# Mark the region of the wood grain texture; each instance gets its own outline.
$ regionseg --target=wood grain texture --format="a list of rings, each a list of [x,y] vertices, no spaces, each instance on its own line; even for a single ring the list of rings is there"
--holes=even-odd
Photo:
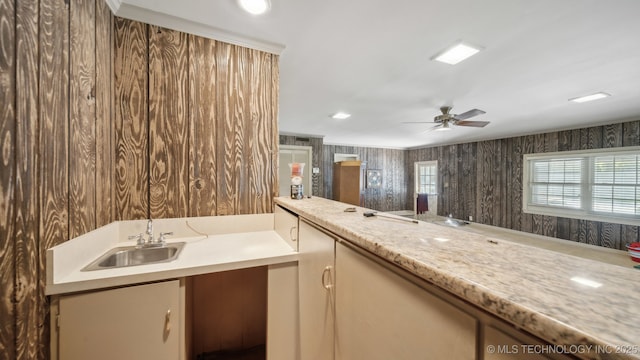
[[[100,59],[112,59],[113,37],[113,16],[105,1],[96,0],[96,30],[95,43],[96,57],[96,80],[95,84],[96,110],[96,227],[102,226],[112,222],[115,216],[115,210],[113,206],[113,184],[115,164],[114,160],[113,111],[113,84],[112,61],[105,61]]]
[[[216,50],[216,59],[217,67],[216,76],[218,88],[216,100],[217,105],[218,123],[219,132],[218,137],[218,174],[219,172],[217,195],[218,214],[223,215],[240,214],[247,199],[242,194],[247,192],[247,173],[244,161],[246,126],[244,119],[243,106],[244,89],[242,85],[246,62],[246,52],[236,46],[220,43]]]
[[[16,351],[15,310],[13,301],[15,297],[15,239],[14,235],[16,231],[14,194],[16,187],[16,178],[17,164],[15,156],[16,136],[17,131],[15,102],[16,98],[15,19],[15,4],[13,0],[0,0],[0,140],[2,145],[0,149],[0,358],[7,359],[16,359]]]
[[[70,83],[69,97],[70,107],[69,125],[70,137],[69,150],[74,156],[70,157],[69,166],[69,237],[74,238],[96,228],[96,205],[95,200],[96,186],[95,182],[96,162],[96,133],[95,78],[95,1],[81,1],[70,7],[70,57],[69,61]]]
[[[271,157],[271,175],[270,182],[272,187],[271,192],[271,198],[278,196],[279,188],[278,172],[279,164],[279,150],[278,143],[279,129],[278,125],[279,107],[279,56],[271,55],[271,67],[270,71],[271,79],[270,117],[271,125],[272,123],[271,132],[272,130],[271,137],[272,150]],[[270,211],[273,211],[274,204],[272,203]],[[318,155],[321,156],[322,152]]]
[[[115,18],[114,27],[115,34],[114,55],[115,117],[115,177],[114,194],[115,220],[142,219],[149,217],[149,189],[148,176],[149,172],[148,155],[148,74],[146,70],[148,66],[148,53],[147,26],[141,23],[120,18]]]
[[[188,36],[184,33],[150,25],[149,32],[149,197],[150,217],[155,218],[180,217],[187,216],[189,194],[188,189],[188,156],[189,152],[188,121]]]
[[[263,52],[248,49],[246,74],[244,87],[247,94],[245,98],[248,125],[247,129],[248,133],[246,146],[248,150],[248,208],[244,212],[253,211],[260,213],[272,212],[272,193],[271,170],[272,154],[278,146],[272,143],[272,124],[270,120],[271,96],[271,56]]]
[[[189,54],[190,58],[189,69],[189,127],[190,131],[189,164],[189,216],[208,216],[217,214],[216,196],[217,182],[217,151],[215,151],[217,143],[216,102],[211,100],[216,98],[216,41],[192,35],[189,38]]]
[[[46,250],[69,239],[69,179],[67,175],[69,171],[69,23],[69,7],[61,0],[56,1],[41,1],[39,26],[40,36],[40,91],[39,97],[40,137],[40,190],[39,227],[40,239],[38,269],[39,273],[38,296],[41,301],[39,308],[39,319],[44,322],[48,319],[48,309],[44,292],[45,284],[45,268]],[[37,344],[39,352],[38,358],[49,358],[49,350],[47,340],[49,336],[49,326],[40,326],[42,342]]]
[[[15,244],[15,305],[16,359],[37,358],[37,344],[41,342],[39,328],[41,319],[38,318],[40,302],[37,295],[38,277],[38,255],[39,224],[38,215],[39,195],[38,180],[39,175],[38,166],[39,147],[38,140],[39,121],[38,116],[38,60],[39,56],[38,35],[38,1],[18,1],[16,5],[16,120],[17,118],[15,156],[20,161],[17,165],[15,194],[16,208],[14,221],[16,225],[14,238]]]

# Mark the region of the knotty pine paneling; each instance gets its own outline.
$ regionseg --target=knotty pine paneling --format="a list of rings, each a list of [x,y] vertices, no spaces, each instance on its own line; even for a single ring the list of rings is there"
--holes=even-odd
[[[276,189],[277,145],[278,57],[136,22],[113,17],[104,1],[52,0],[28,1],[0,0],[0,70],[0,136],[2,140],[0,155],[0,219],[0,356],[4,359],[49,359],[48,304],[44,294],[46,249],[112,221],[157,217],[271,212]],[[218,178],[229,179],[223,188],[216,182]],[[207,189],[195,196],[194,188]]]
[[[640,120],[622,123],[579,129],[454,145],[406,150],[405,165],[407,189],[414,189],[414,173],[413,166],[416,161],[438,160],[439,176],[439,190],[438,207],[439,215],[451,214],[455,217],[467,219],[471,215],[476,222],[579,242],[623,250],[626,243],[640,240],[637,226],[528,214],[522,212],[522,172],[524,154],[628,146],[640,146]],[[412,194],[405,193],[406,209],[413,209]]]

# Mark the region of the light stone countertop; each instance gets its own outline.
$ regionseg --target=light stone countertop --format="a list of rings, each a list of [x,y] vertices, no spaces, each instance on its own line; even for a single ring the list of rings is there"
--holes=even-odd
[[[417,224],[381,217],[364,217],[362,212],[370,210],[358,207],[356,212],[343,212],[350,205],[317,197],[295,200],[285,197],[278,197],[276,203],[354,244],[515,325],[530,333],[556,345],[598,345],[609,352],[589,353],[587,357],[613,359],[640,358],[640,299],[640,270],[634,269],[630,260],[626,267],[619,251],[612,253],[614,264],[586,258],[590,251],[581,245],[580,257],[538,246],[532,246],[508,240],[509,231],[497,234],[478,226],[476,232],[421,221]],[[576,276],[602,285],[596,288],[570,280]]]

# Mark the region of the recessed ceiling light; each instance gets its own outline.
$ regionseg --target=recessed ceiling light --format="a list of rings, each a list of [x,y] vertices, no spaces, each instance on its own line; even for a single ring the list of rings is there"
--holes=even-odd
[[[437,61],[449,64],[454,65],[474,55],[479,52],[481,48],[473,46],[460,42],[455,45],[447,49],[441,53],[433,57],[432,59]]]
[[[259,15],[264,13],[269,10],[270,6],[269,0],[237,0],[242,9],[254,15]]]
[[[330,116],[334,119],[346,119],[350,117],[352,115],[344,112],[338,112]]]
[[[574,101],[572,102],[580,103],[592,101],[604,98],[611,96],[612,95],[603,92],[599,92],[594,94],[593,94],[575,98],[569,99],[569,101]]]

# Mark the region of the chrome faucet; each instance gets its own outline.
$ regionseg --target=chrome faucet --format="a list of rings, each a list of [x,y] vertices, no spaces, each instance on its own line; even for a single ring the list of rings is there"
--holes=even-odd
[[[146,232],[147,237],[146,244],[150,244],[154,243],[153,230],[153,220],[151,219],[149,219],[147,223],[147,227]]]
[[[142,233],[136,235],[128,236],[129,240],[137,240],[136,246],[139,248],[156,247],[163,247],[165,244],[165,240],[166,236],[173,235],[173,232],[161,232],[157,240],[154,240],[153,229],[153,220],[149,219],[147,223],[146,235],[147,239],[145,240]]]

